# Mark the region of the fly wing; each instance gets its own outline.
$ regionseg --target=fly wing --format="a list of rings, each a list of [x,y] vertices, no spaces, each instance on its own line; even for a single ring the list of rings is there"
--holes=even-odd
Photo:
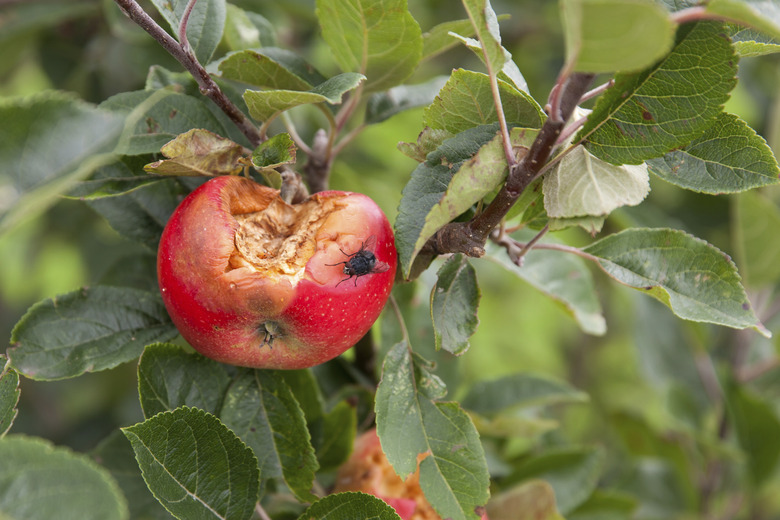
[[[371,273],[380,273],[385,272],[389,269],[389,265],[387,263],[383,262],[377,260],[374,266],[371,270]]]
[[[363,250],[367,250],[373,252],[376,244],[376,236],[374,235],[370,235],[363,243],[362,241],[362,245],[361,249]]]

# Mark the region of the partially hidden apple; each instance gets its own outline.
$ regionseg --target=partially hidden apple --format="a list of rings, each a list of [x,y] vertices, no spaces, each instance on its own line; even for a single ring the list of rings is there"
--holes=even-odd
[[[313,366],[332,359],[351,347],[370,329],[388,299],[395,274],[397,260],[392,229],[385,215],[369,197],[356,193],[332,191],[318,193],[299,204],[289,205],[279,197],[279,192],[242,177],[222,176],[209,180],[186,197],[172,215],[163,232],[159,246],[157,263],[159,287],[168,313],[184,339],[205,356],[229,364],[254,368],[297,369]]]
[[[398,476],[384,454],[375,428],[371,429],[356,437],[353,451],[349,459],[339,468],[333,492],[357,491],[371,494],[383,500],[395,510],[402,520],[442,520],[426,499],[419,484],[419,469],[404,481]],[[418,465],[428,454],[418,456]],[[488,520],[487,514],[483,513],[480,520]]]

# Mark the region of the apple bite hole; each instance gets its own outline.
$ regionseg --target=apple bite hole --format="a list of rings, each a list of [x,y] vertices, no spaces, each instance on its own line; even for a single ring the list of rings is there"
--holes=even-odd
[[[235,249],[229,261],[230,268],[249,267],[256,271],[275,277],[286,276],[294,284],[303,277],[306,264],[316,251],[316,235],[331,213],[341,207],[336,198],[310,199],[299,204],[290,205],[277,196],[264,210],[251,213],[234,215],[237,225],[235,236]]]

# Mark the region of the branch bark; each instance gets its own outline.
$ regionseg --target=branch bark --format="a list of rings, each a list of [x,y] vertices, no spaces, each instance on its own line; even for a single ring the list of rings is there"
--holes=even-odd
[[[187,6],[178,29],[180,42],[173,38],[142,9],[136,0],[113,0],[126,15],[149,34],[190,73],[198,85],[201,93],[217,105],[232,121],[255,148],[266,140],[255,125],[224,93],[194,55],[186,38],[187,20],[197,0],[190,0]],[[300,202],[308,196],[308,191],[297,173],[288,168],[282,168],[280,172],[282,179],[282,197],[289,202]]]
[[[550,156],[565,125],[583,96],[587,91],[594,77],[593,74],[576,73],[565,78],[561,84],[557,85],[559,101],[556,105],[556,109],[545,122],[525,157],[510,168],[507,181],[493,200],[483,211],[468,222],[455,222],[447,224],[432,237],[423,248],[423,252],[438,254],[455,253],[463,253],[469,256],[478,257],[484,255],[484,246],[491,232],[498,226],[522,193],[541,173]]]
[[[322,128],[315,133],[310,153],[307,161],[303,168],[306,175],[307,182],[312,193],[324,191],[328,189],[329,179],[332,162],[332,156],[330,153],[330,147],[331,143],[328,135]]]
[[[128,17],[148,33],[190,73],[199,86],[201,93],[213,101],[236,125],[254,147],[262,143],[262,138],[253,122],[228,99],[206,70],[197,60],[192,53],[187,50],[188,46],[182,45],[173,38],[146,13],[135,0],[115,0],[115,2]]]

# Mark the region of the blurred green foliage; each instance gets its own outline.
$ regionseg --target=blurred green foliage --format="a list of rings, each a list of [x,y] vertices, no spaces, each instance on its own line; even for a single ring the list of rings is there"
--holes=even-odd
[[[666,310],[599,276],[597,281],[609,328],[606,337],[585,336],[556,304],[491,262],[475,261],[482,292],[479,329],[471,340],[471,349],[455,363],[448,354],[421,352],[439,363],[437,373],[445,379],[452,397],[460,395],[474,382],[524,370],[560,376],[592,397],[589,406],[569,406],[561,417],[564,426],[549,437],[549,444],[568,442],[608,445],[606,479],[621,481],[644,500],[639,516],[662,519],[674,509],[674,501],[689,503],[697,501],[684,460],[708,460],[714,454],[728,458],[708,435],[717,430],[715,410],[700,408],[712,389],[701,385],[694,364],[710,360],[700,353],[711,351],[714,373],[722,369],[738,342],[751,342],[751,361],[758,363],[780,351],[778,339],[764,340],[751,333],[680,322]],[[157,64],[179,71],[177,64],[144,33],[125,19],[110,0],[92,0],[58,6],[69,14],[58,12],[56,3],[18,2],[0,10],[0,87],[1,96],[26,95],[48,89],[66,90],[97,104],[115,93],[142,88],[150,65]],[[33,302],[100,281],[115,262],[150,253],[120,237],[100,218],[79,201],[63,200],[47,213],[0,238],[0,337],[9,338],[14,324]],[[33,434],[86,451],[113,429],[143,419],[136,393],[134,366],[55,383],[24,382],[15,431]],[[414,141],[421,128],[421,109],[409,111],[367,129],[338,157],[330,186],[370,194],[393,221],[401,191],[416,163],[396,150],[398,141]],[[607,231],[633,225],[669,226],[689,231],[722,249],[742,267],[762,259],[746,257],[746,252],[761,255],[761,248],[740,248],[733,208],[737,197],[714,197],[683,191],[653,178],[651,195],[641,206],[618,210],[607,222]],[[494,11],[512,16],[501,23],[502,37],[537,99],[544,99],[561,67],[563,47],[557,2],[541,0],[493,0]],[[726,109],[741,116],[780,151],[780,57],[746,58],[740,65],[740,82]],[[284,45],[297,49],[327,74],[337,71],[331,55],[314,29],[313,0],[241,0],[234,3],[262,13],[272,21]],[[435,269],[431,269],[412,287],[403,289],[417,309],[407,322],[419,347],[433,344],[427,307]],[[422,81],[457,67],[481,69],[473,54],[460,47],[423,66],[411,82]],[[452,0],[412,0],[409,8],[424,29],[455,17]],[[295,110],[296,125],[306,141],[322,123],[315,110]],[[765,313],[778,284],[747,285],[759,314]],[[775,372],[756,379],[756,389],[776,403],[780,393],[780,375]],[[662,357],[665,338],[670,351],[688,350],[692,365],[677,366]],[[653,488],[658,473],[671,472],[675,490]],[[567,231],[563,237],[576,246],[590,239],[582,231]],[[780,191],[767,189],[761,194],[775,210],[780,200]],[[765,324],[780,337],[780,316],[776,309]],[[780,482],[759,491],[776,504]],[[687,445],[674,444],[674,435],[687,431]],[[635,456],[636,465],[624,465],[620,454]],[[669,374],[694,368],[675,380]],[[686,345],[674,343],[680,336],[690,339]],[[682,391],[680,380],[696,386]],[[679,336],[659,327],[676,327]],[[518,455],[528,446],[515,445]]]

